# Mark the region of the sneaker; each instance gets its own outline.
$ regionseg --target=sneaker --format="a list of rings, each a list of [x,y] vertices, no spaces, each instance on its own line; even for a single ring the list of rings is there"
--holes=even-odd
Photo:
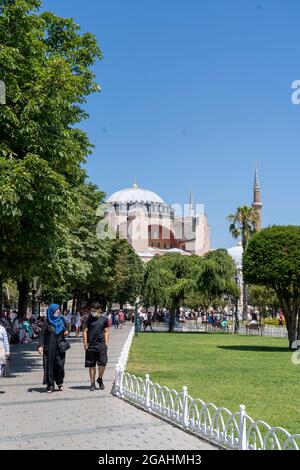
[[[95,383],[92,383],[90,387],[90,391],[95,391],[96,390],[96,386]]]
[[[102,378],[98,378],[97,381],[98,385],[99,383],[99,388],[102,390],[106,389],[105,388],[103,381],[103,380]]]

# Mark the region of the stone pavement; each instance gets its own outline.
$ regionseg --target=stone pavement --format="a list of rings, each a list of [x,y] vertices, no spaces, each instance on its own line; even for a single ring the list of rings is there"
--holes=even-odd
[[[214,449],[214,447],[138,409],[111,395],[115,365],[132,325],[125,325],[121,331],[111,330],[109,348],[109,362],[104,379],[106,387],[105,391],[89,392],[88,370],[84,368],[84,352],[81,338],[69,338],[72,346],[67,354],[65,387],[64,391],[47,394],[42,383],[42,359],[36,351],[37,344],[17,345],[12,348],[12,378],[0,378],[0,449],[60,449],[69,450],[86,449],[109,450],[131,450],[135,449],[146,450],[183,450]]]

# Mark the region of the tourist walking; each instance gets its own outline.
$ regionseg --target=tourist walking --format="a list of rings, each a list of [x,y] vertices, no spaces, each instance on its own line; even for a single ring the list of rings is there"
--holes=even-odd
[[[96,365],[98,365],[98,377],[97,382],[101,390],[104,390],[103,376],[108,359],[107,352],[109,333],[108,320],[106,315],[101,315],[101,311],[96,308],[92,308],[91,313],[86,323],[83,335],[84,348],[86,352],[85,363],[85,367],[89,369],[89,373],[91,382],[90,391],[96,391]]]
[[[144,330],[145,332],[148,326],[149,326],[151,330],[152,331],[153,331],[152,326],[152,312],[149,310],[146,315],[146,319],[144,325]]]
[[[282,312],[280,312],[280,314],[278,326],[281,328],[285,327],[284,326],[284,316]]]
[[[119,318],[120,328],[121,330],[124,323],[125,317],[125,315],[124,313],[121,309],[119,312]]]
[[[70,311],[69,311],[65,313],[65,318],[66,326],[70,334],[71,330],[71,324],[72,316]]]
[[[112,326],[112,314],[110,313],[108,313],[107,317],[108,323],[108,327],[111,328]]]
[[[80,336],[81,320],[81,316],[79,312],[76,313],[75,321],[75,325],[76,337],[79,337]]]
[[[0,326],[0,376],[4,376],[5,374],[5,369],[8,358],[9,360],[10,354],[10,349],[8,337],[6,330],[1,324]]]
[[[115,312],[114,317],[114,327],[115,329],[119,329],[119,321],[120,321],[119,317],[119,313],[117,312]]]
[[[65,338],[68,334],[64,318],[61,314],[59,305],[55,304],[51,304],[47,310],[47,316],[44,322],[40,336],[38,350],[43,357],[44,377],[43,384],[47,386],[47,392],[50,393],[54,392],[55,383],[57,384],[59,391],[63,391],[63,385],[65,373],[64,369],[65,363],[66,350],[70,347]]]

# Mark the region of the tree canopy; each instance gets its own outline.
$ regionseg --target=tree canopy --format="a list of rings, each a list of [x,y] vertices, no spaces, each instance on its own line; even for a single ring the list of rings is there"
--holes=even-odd
[[[175,314],[182,305],[192,302],[197,298],[202,304],[198,304],[198,307],[204,307],[212,305],[213,301],[217,299],[221,300],[222,296],[227,295],[237,296],[238,292],[234,279],[235,266],[233,261],[225,250],[217,250],[202,257],[194,256],[183,256],[179,254],[167,254],[163,256],[154,258],[146,266],[144,285],[144,302],[148,305],[167,307],[170,311],[170,331],[173,331]]]
[[[125,240],[101,240],[97,238],[98,208],[105,196],[96,186],[88,183],[83,165],[92,151],[92,146],[86,133],[80,127],[81,122],[89,117],[84,108],[88,96],[100,90],[92,68],[102,54],[95,37],[89,33],[82,34],[79,26],[72,18],[62,18],[51,12],[41,11],[41,0],[0,0],[0,78],[6,85],[6,105],[0,106],[0,252],[1,256],[0,277],[2,281],[10,278],[17,281],[19,290],[19,310],[21,317],[26,314],[29,290],[32,284],[35,291],[42,285],[44,301],[56,299],[59,303],[63,300],[95,295],[103,302],[107,300],[123,302],[132,300],[140,290],[143,274],[140,260]]]
[[[273,226],[262,231],[254,235],[249,242],[248,247],[244,255],[244,275],[247,282],[272,288],[276,293],[283,309],[285,314],[289,337],[289,343],[291,348],[293,341],[300,339],[300,226]]]

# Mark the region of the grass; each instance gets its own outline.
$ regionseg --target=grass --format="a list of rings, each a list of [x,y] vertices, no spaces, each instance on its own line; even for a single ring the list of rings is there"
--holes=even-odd
[[[188,387],[189,394],[195,398],[200,398],[206,402],[211,402],[218,406],[223,406],[232,411],[237,411],[240,404],[246,405],[247,412],[253,419],[261,419],[273,426],[281,426],[293,433],[300,433],[300,366],[292,363],[292,353],[287,349],[287,339],[247,336],[237,336],[222,334],[182,334],[156,333],[152,334],[140,334],[138,338],[134,339],[129,358],[127,370],[131,373],[142,377],[149,372],[151,380],[180,391],[184,384]]]

